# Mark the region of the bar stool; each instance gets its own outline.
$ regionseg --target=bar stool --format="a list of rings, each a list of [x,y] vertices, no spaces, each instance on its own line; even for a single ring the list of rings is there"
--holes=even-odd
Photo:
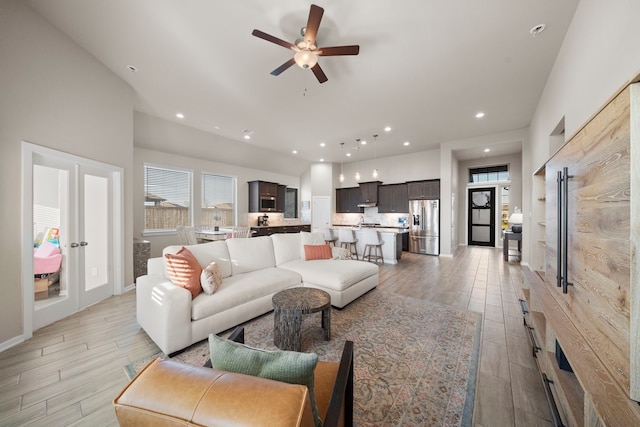
[[[372,229],[363,229],[363,241],[365,245],[363,253],[363,261],[366,258],[367,261],[371,262],[372,256],[374,261],[377,265],[379,259],[384,265],[384,260],[382,252],[382,246],[385,242],[380,239],[379,231]],[[374,252],[372,255],[372,249],[373,248]]]
[[[356,244],[358,240],[356,239],[355,234],[353,230],[348,228],[339,228],[339,239],[341,243],[341,247],[348,249],[352,254],[355,254],[355,258],[358,259],[357,247]]]
[[[323,233],[324,239],[326,244],[335,246],[335,242],[339,239],[338,238],[334,236],[331,229],[327,228],[322,228],[321,231]]]

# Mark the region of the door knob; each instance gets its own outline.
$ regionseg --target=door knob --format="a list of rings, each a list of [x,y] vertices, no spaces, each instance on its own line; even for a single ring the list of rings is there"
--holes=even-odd
[[[74,242],[70,244],[71,249],[72,248],[75,248],[79,246],[79,244]]]
[[[85,241],[81,241],[80,244],[80,246],[87,246],[88,244],[89,243]]]

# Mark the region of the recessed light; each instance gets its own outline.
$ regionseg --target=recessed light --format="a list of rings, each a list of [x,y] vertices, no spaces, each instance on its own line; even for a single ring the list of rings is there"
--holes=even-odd
[[[185,117],[183,113],[176,113],[176,117],[180,119],[184,119],[184,117]]]
[[[538,24],[530,29],[530,34],[534,37],[541,33],[542,32],[546,29],[546,24]]]
[[[323,142],[321,143],[320,144],[321,147],[325,147],[326,144]]]
[[[245,134],[244,137],[245,140],[250,140],[251,138],[252,137],[248,134]]]
[[[492,150],[489,148],[485,148],[484,151],[486,153],[490,152]]]
[[[321,157],[320,162],[324,162],[324,159],[322,158]]]
[[[385,132],[387,132],[391,131],[391,127],[390,126],[386,126],[384,129]]]
[[[476,113],[475,117],[477,118],[481,118],[485,116],[485,113],[481,112],[477,112],[479,113]]]
[[[367,143],[367,141],[366,140],[362,140],[361,143],[361,145],[366,145]]]
[[[297,150],[293,150],[292,152],[293,154],[297,154],[299,152]]]
[[[406,141],[402,144],[405,146],[409,146],[410,144],[410,142]]]
[[[135,66],[131,65],[128,65],[127,67],[130,71],[134,73],[137,72],[138,72],[138,70]]]
[[[218,125],[214,126],[214,129],[219,130],[221,129],[220,126],[216,126]]]
[[[351,153],[346,153],[346,156],[349,157],[351,156]]]

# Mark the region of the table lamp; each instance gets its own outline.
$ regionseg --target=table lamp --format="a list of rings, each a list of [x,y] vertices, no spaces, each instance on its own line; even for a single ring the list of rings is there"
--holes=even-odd
[[[511,228],[512,232],[517,233],[521,233],[522,231],[523,214],[520,212],[515,211],[517,212],[512,213],[508,221],[510,225],[511,223]]]

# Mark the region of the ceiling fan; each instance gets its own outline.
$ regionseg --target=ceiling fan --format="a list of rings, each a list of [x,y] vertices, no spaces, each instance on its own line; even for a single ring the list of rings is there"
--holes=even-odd
[[[318,56],[325,56],[358,55],[359,51],[359,46],[355,45],[319,48],[316,44],[316,37],[324,11],[324,9],[316,5],[311,4],[307,25],[301,29],[301,33],[302,37],[298,39],[293,43],[288,42],[268,34],[256,29],[253,30],[252,35],[263,39],[273,43],[295,51],[294,57],[289,60],[271,72],[272,75],[277,76],[294,64],[296,64],[305,69],[310,68],[320,83],[325,83],[328,79],[318,63]]]

